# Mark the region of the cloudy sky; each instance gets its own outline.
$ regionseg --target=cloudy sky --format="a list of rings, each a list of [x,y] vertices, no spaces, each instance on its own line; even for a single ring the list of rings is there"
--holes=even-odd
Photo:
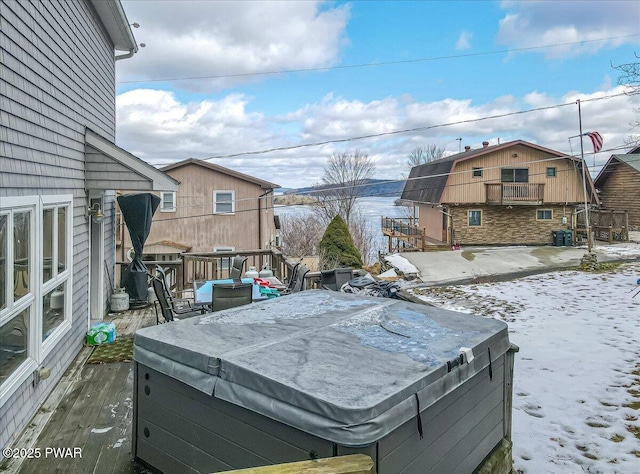
[[[466,145],[476,148],[486,139],[492,144],[521,138],[565,153],[579,153],[578,126],[577,99],[581,99],[583,131],[598,131],[604,136],[604,151],[592,156],[590,142],[585,141],[586,158],[594,174],[613,152],[625,151],[640,96],[625,95],[628,89],[618,84],[619,71],[611,66],[638,61],[633,54],[640,51],[640,1],[502,1],[402,1],[157,1],[121,0],[129,21],[141,25],[133,30],[137,41],[146,45],[133,58],[117,62],[117,144],[152,164],[161,165],[189,158],[204,159],[291,188],[319,183],[327,159],[333,152],[358,149],[366,151],[376,164],[376,178],[395,179],[407,173],[406,160],[414,146],[436,144],[453,154]]]

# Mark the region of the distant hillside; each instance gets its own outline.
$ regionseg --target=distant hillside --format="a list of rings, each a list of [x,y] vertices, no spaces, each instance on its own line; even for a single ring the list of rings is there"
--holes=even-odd
[[[365,185],[359,187],[360,191],[362,197],[372,197],[376,196],[385,197],[399,197],[401,194],[405,184],[405,180],[392,181],[377,179],[369,179],[365,181]],[[278,190],[284,194],[295,194],[300,195],[307,194],[312,195],[317,193],[323,189],[328,188],[333,186],[323,185],[294,189],[285,188]]]

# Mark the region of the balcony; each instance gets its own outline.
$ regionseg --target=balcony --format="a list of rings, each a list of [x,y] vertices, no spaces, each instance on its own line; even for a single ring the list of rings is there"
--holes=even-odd
[[[544,184],[532,183],[500,183],[498,184],[485,184],[486,190],[486,203],[497,205],[541,205],[544,201]]]

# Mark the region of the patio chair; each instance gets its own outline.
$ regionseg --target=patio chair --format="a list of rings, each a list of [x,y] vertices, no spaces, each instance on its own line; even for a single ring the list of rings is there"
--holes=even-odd
[[[288,279],[287,285],[285,289],[281,292],[285,293],[289,292],[290,293],[295,283],[298,271],[299,268],[301,264],[299,262],[292,266],[292,268],[291,273]]]
[[[350,268],[338,268],[330,270],[322,271],[320,284],[323,289],[327,289],[335,291],[340,291],[340,288],[346,283],[353,278],[353,270]]]
[[[253,283],[233,283],[231,284],[219,284],[213,285],[212,292],[212,311],[217,311],[253,303],[252,302]]]
[[[171,292],[169,283],[167,277],[167,273],[165,269],[160,265],[156,264],[156,268],[157,276],[151,276],[151,278],[156,278],[160,279],[164,287],[166,295],[167,300],[172,309],[180,311],[188,308],[192,310],[197,309],[192,303],[190,298],[180,297],[175,297]]]
[[[164,322],[169,322],[199,315],[207,312],[205,308],[194,308],[176,309],[172,307],[167,299],[167,295],[165,290],[165,286],[160,278],[152,278],[152,284],[156,297],[156,301],[153,305],[159,305]],[[156,323],[160,325],[160,319],[158,313],[158,306],[156,306]]]
[[[295,278],[290,281],[287,289],[282,292],[283,295],[299,292],[305,290],[305,280],[306,274],[310,271],[307,266],[303,264],[299,264],[295,272]]]
[[[231,279],[240,279],[241,277],[243,268],[247,258],[239,255],[236,255],[232,260],[229,275]]]

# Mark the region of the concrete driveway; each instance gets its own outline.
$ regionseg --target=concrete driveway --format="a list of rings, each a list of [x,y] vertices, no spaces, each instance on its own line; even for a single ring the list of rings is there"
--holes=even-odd
[[[460,283],[483,277],[517,276],[579,266],[581,259],[587,251],[586,247],[521,246],[511,247],[464,247],[456,251],[411,252],[401,254],[405,258],[419,270],[418,278],[424,283],[433,284]],[[622,253],[610,251],[611,246],[598,246],[594,248],[600,262],[640,258],[640,247],[633,243],[626,243],[624,248],[630,251]],[[633,249],[629,245],[637,247],[637,254]]]

